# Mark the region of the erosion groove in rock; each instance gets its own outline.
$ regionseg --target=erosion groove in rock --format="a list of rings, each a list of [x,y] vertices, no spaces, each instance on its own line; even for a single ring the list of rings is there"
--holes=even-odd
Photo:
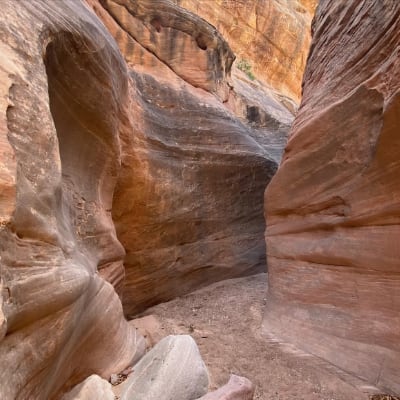
[[[123,0],[98,0],[108,14],[125,32],[124,38],[116,38],[125,42],[124,54],[129,64],[152,65],[159,60],[175,74],[192,85],[219,95],[221,99],[226,99],[229,92],[229,85],[228,80],[234,55],[229,46],[216,29],[196,15],[166,0],[156,2]]]
[[[131,400],[135,399],[152,400],[192,400],[201,396],[207,392],[208,384],[208,373],[195,342],[191,336],[187,335],[178,335],[176,336],[168,336],[163,339],[136,364],[134,371],[122,385],[119,389],[121,394],[120,396],[121,400]]]
[[[400,125],[400,3],[390,1],[378,2],[321,1],[314,23],[314,35],[304,79],[304,96],[280,168],[267,189],[265,199],[267,227],[266,238],[270,276],[268,305],[264,327],[278,335],[389,392],[400,393],[400,339],[400,278],[398,237],[400,233],[399,205],[400,189],[398,182],[400,141],[398,133]]]
[[[292,117],[291,113],[279,101],[278,97],[257,94],[257,87],[243,80],[230,87],[229,65],[232,54],[223,38],[205,21],[167,0],[159,1],[156,7],[147,1],[109,0],[88,0],[89,4],[114,36],[129,66],[130,82],[130,129],[121,133],[122,165],[114,197],[112,213],[118,236],[126,251],[125,263],[126,273],[123,301],[125,312],[132,315],[151,305],[164,301],[215,281],[265,270],[264,220],[262,203],[264,188],[275,171]],[[210,41],[206,49],[199,48],[195,41],[200,33]],[[229,88],[228,97],[219,93],[220,84]],[[195,83],[193,76],[202,77],[204,84]]]
[[[311,39],[310,31],[311,21],[317,2],[316,0],[256,0],[252,1],[236,0],[214,0],[211,8],[209,0],[174,0],[174,2],[204,18],[216,27],[231,46],[237,57],[235,65],[249,66],[249,73],[272,86],[285,96],[299,100],[301,93],[301,82]]]
[[[81,381],[93,372],[105,377],[124,368],[134,360],[144,343],[124,318],[120,301],[112,285],[118,286],[123,277],[122,259],[125,251],[117,240],[110,213],[113,192],[120,163],[120,148],[118,132],[121,128],[128,94],[128,76],[124,61],[116,45],[101,23],[81,1],[6,1],[2,2],[0,29],[2,56],[0,63],[1,87],[0,128],[1,163],[11,162],[1,169],[1,186],[5,188],[1,196],[1,225],[0,232],[1,254],[0,361],[0,398],[5,400],[53,398],[63,390]],[[103,274],[112,284],[103,279]]]

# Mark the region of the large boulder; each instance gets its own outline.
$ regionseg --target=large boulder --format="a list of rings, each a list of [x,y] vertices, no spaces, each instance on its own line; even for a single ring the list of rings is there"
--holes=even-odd
[[[168,336],[163,339],[136,364],[133,372],[121,386],[119,390],[121,400],[194,400],[201,396],[207,392],[209,382],[207,369],[202,359],[196,344],[192,337],[188,335],[179,335],[177,336]]]
[[[283,338],[390,392],[400,393],[400,279],[400,247],[398,243],[400,232],[400,187],[399,183],[400,121],[400,3],[389,1],[360,2],[340,0],[335,2],[321,1],[314,22],[314,36],[304,80],[304,95],[280,168],[267,189],[265,199],[267,227],[266,236],[270,280],[265,328]]]

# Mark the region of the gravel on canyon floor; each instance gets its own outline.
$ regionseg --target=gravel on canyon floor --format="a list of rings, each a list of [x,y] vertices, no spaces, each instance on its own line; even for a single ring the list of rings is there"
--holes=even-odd
[[[254,400],[366,400],[371,397],[361,390],[360,385],[343,373],[339,373],[335,368],[315,357],[297,351],[291,347],[265,337],[261,333],[261,327],[263,311],[267,301],[266,291],[267,281],[267,274],[260,274],[253,276],[223,281],[166,303],[160,304],[147,310],[143,315],[153,315],[153,326],[150,330],[152,336],[151,340],[157,340],[162,336],[173,334],[190,334],[196,341],[210,374],[211,390],[224,385],[228,380],[231,373],[247,377],[256,385]]]

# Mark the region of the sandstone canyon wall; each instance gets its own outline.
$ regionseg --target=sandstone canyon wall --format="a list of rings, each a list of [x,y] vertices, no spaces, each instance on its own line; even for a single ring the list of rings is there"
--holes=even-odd
[[[131,104],[130,115],[132,130],[121,135],[122,151],[122,165],[115,193],[112,212],[118,236],[126,251],[123,302],[126,313],[131,315],[149,306],[185,293],[211,282],[265,270],[265,255],[263,205],[264,188],[275,171],[292,116],[290,112],[273,96],[262,99],[253,87],[244,81],[236,90],[229,74],[234,56],[229,46],[215,28],[199,17],[169,1],[156,2],[121,0],[90,0],[90,4],[115,38],[129,67]],[[250,107],[254,115],[247,115]]]
[[[265,199],[267,225],[266,240],[270,277],[265,329],[315,354],[377,386],[393,393],[400,393],[400,275],[399,162],[400,140],[400,3],[392,1],[363,1],[320,1],[314,24],[313,41],[304,78],[303,99],[288,142],[280,168],[267,189]]]
[[[151,304],[171,298],[213,281],[259,271],[265,268],[264,222],[262,201],[264,188],[275,171],[292,116],[276,95],[260,96],[255,85],[243,78],[236,88],[231,80],[230,70],[234,56],[228,45],[212,25],[169,1],[157,2],[117,0],[88,1],[4,0],[0,20],[0,150],[0,297],[0,396],[3,400],[54,398],[89,375],[97,374],[107,379],[137,359],[143,351],[144,341],[124,318],[119,293],[124,298],[125,313],[132,314]]]
[[[123,277],[122,263],[124,251],[117,239],[111,217],[112,197],[121,160],[119,132],[123,130],[128,96],[128,73],[117,46],[100,22],[81,1],[10,1],[1,1],[0,118],[0,193],[1,226],[0,230],[1,282],[0,305],[0,398],[4,400],[29,399],[49,399],[93,373],[106,377],[126,367],[144,350],[144,343],[124,318],[120,300],[112,285],[102,278],[103,273],[118,286]]]
[[[215,26],[229,43],[237,58],[235,65],[242,62],[249,66],[254,77],[264,82],[276,90],[282,95],[299,102],[301,94],[301,83],[311,39],[310,29],[311,21],[318,0],[213,0],[173,0],[179,5],[199,15]]]

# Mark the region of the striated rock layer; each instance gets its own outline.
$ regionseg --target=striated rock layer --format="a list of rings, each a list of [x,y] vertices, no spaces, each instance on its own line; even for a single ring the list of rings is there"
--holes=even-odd
[[[92,373],[96,373],[106,378],[130,364],[143,349],[145,343],[124,318],[120,300],[112,285],[119,286],[123,278],[123,248],[117,239],[111,217],[112,197],[121,160],[119,132],[124,130],[128,92],[128,76],[124,61],[114,41],[94,14],[80,1],[22,1],[4,0],[2,4],[2,14],[0,18],[1,53],[0,66],[0,193],[0,269],[1,280],[0,315],[0,398],[5,400],[28,399],[50,399]]]
[[[118,236],[126,251],[125,263],[126,273],[123,295],[124,310],[130,315],[158,302],[168,300],[211,282],[265,270],[265,255],[263,205],[264,188],[275,171],[292,114],[275,99],[263,100],[254,95],[255,89],[245,82],[241,83],[245,95],[235,97],[230,76],[233,54],[228,45],[213,27],[200,18],[166,0],[157,2],[121,0],[87,0],[116,39],[130,69],[130,115],[132,130],[121,133],[122,165],[114,197],[112,213]]]
[[[58,398],[75,384],[94,374],[106,379],[135,362],[144,351],[145,341],[124,318],[119,294],[123,295],[125,311],[132,314],[151,304],[169,299],[216,280],[256,272],[265,269],[264,223],[262,201],[264,188],[274,172],[292,115],[273,95],[267,100],[256,94],[257,87],[242,79],[236,94],[229,74],[234,55],[220,34],[209,23],[166,0],[158,2],[118,0],[15,1],[4,0],[0,20],[0,263],[0,361],[0,398],[6,400]]]
[[[243,61],[251,67],[251,72],[255,78],[260,79],[285,96],[299,101],[301,93],[301,81],[311,40],[310,29],[311,21],[318,0],[174,0],[174,2],[204,18],[218,29],[231,46],[237,57],[236,65]]]
[[[398,240],[400,233],[400,187],[399,183],[400,117],[400,3],[389,1],[358,2],[341,0],[335,2],[321,1],[314,23],[314,36],[304,80],[304,95],[280,168],[266,191],[265,201],[267,224],[266,240],[270,275],[268,308],[265,318],[265,328],[283,338],[293,341],[303,348],[390,392],[400,393],[400,318],[400,248]]]

